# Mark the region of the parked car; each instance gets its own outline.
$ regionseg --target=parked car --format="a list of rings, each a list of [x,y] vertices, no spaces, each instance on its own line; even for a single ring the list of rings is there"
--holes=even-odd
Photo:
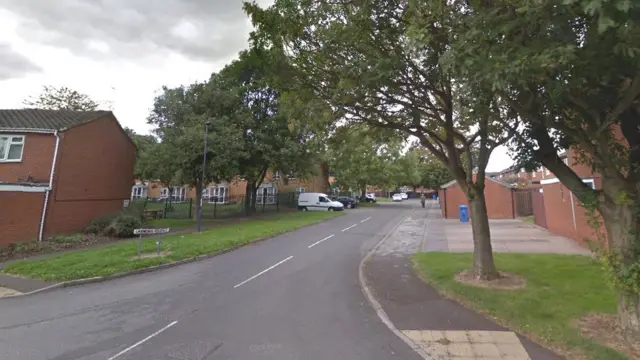
[[[365,195],[365,201],[371,203],[376,203],[376,198],[375,194],[371,193],[369,193]]]
[[[408,195],[407,194],[403,192],[404,193],[400,193],[400,195],[404,201],[405,200],[408,199]]]
[[[395,202],[399,202],[403,201],[403,199],[401,195],[402,194],[394,194],[392,197],[392,201]]]
[[[344,210],[344,205],[340,202],[331,200],[327,194],[321,193],[300,193],[298,200],[298,209],[304,211],[340,211]]]
[[[335,200],[343,204],[345,208],[349,209],[352,208],[356,208],[358,204],[357,200],[355,198],[347,197],[339,197]]]

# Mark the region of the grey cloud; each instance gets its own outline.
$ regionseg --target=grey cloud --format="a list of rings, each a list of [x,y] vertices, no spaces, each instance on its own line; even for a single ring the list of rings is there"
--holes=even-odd
[[[242,0],[47,0],[0,0],[0,6],[20,16],[23,20],[18,30],[19,35],[30,41],[67,48],[75,53],[96,57],[134,58],[161,54],[171,51],[195,60],[214,61],[227,59],[246,46],[247,35],[250,28],[248,21],[242,10]]]
[[[21,77],[31,72],[38,72],[42,69],[31,61],[26,57],[13,51],[11,47],[5,44],[0,44],[0,81],[15,78]]]

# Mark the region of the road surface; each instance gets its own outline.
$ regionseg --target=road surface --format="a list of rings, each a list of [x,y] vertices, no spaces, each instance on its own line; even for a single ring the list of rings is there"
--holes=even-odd
[[[345,216],[290,233],[210,259],[161,271],[128,277],[97,284],[61,289],[32,296],[0,300],[0,359],[7,360],[162,360],[269,360],[305,359],[314,360],[420,360],[419,356],[380,321],[361,292],[358,280],[358,267],[363,256],[418,202],[406,201],[400,204],[382,204],[378,207],[349,210]]]

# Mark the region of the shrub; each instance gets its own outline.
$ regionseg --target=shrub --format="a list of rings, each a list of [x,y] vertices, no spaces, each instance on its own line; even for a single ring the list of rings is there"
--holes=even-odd
[[[92,220],[90,224],[85,228],[84,233],[89,234],[99,234],[103,233],[108,226],[113,222],[114,216],[110,215],[111,216],[106,216],[98,218]]]
[[[104,230],[104,234],[108,236],[117,237],[130,237],[134,235],[133,233],[134,229],[141,227],[141,221],[139,217],[128,214],[121,214],[114,218],[111,222]]]
[[[71,235],[55,235],[48,239],[49,242],[60,244],[71,244],[81,242],[84,238],[82,234],[73,234]]]

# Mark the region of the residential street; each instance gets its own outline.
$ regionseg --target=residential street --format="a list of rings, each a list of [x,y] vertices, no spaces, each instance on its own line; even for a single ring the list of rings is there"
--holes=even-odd
[[[380,321],[362,293],[358,280],[358,267],[362,258],[414,206],[420,206],[414,200],[399,204],[382,204],[378,207],[353,210],[344,216],[290,233],[210,259],[166,270],[91,285],[62,289],[32,296],[3,299],[0,304],[0,358],[4,360],[102,360],[149,359],[209,360],[294,359],[332,360],[339,359],[359,360],[420,359],[418,355]]]

